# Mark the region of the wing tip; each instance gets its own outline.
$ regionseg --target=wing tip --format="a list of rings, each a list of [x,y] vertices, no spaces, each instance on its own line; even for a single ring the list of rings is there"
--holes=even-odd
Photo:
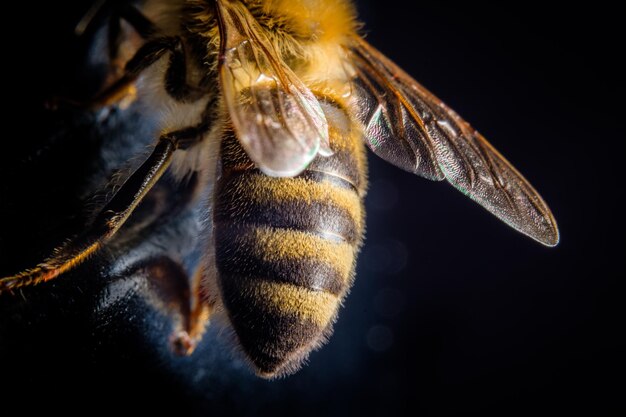
[[[552,248],[556,247],[560,243],[560,239],[558,235],[554,237],[550,237],[546,238],[547,237],[543,237],[540,239],[534,239],[536,240],[543,245],[547,247]]]
[[[552,248],[552,247],[556,247],[560,242],[560,233],[555,223],[551,229],[550,228],[550,233],[543,238],[540,242],[546,246]]]
[[[527,235],[538,242],[547,247],[553,248],[557,246],[560,242],[560,233],[558,227],[554,218],[551,218],[550,225],[548,228],[543,228],[539,230],[534,233],[528,233]]]

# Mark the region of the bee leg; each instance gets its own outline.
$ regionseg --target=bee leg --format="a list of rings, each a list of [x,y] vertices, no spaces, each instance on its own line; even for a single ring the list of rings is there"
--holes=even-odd
[[[189,85],[186,80],[187,67],[184,47],[181,38],[177,36],[161,37],[150,41],[143,45],[128,62],[125,67],[124,75],[90,102],[89,107],[98,108],[116,103],[126,95],[129,86],[133,84],[142,72],[163,57],[165,53],[170,52],[170,63],[165,76],[165,89],[171,97],[179,101],[194,101],[206,94],[205,90]]]
[[[206,330],[208,324],[215,304],[215,300],[210,298],[202,284],[203,278],[206,272],[202,264],[196,270],[191,280],[189,295],[189,309],[183,320],[175,329],[170,338],[174,352],[182,356],[192,354]]]
[[[160,32],[159,28],[133,5],[129,4],[115,4],[110,7],[106,7],[110,0],[96,0],[75,27],[75,34],[80,37],[98,28],[95,22],[99,21],[102,15],[108,14],[106,26],[108,55],[110,69],[103,85],[106,91],[110,90],[112,85],[124,74],[126,64],[136,52],[145,39],[151,38]],[[135,100],[136,92],[132,80],[124,85],[117,85],[118,92],[112,93],[109,102],[101,103],[83,102],[67,97],[54,97],[47,100],[45,104],[49,109],[55,109],[63,105],[81,108],[89,108],[114,104],[119,104],[123,109]],[[136,36],[132,36],[121,25],[122,20],[126,21],[134,31]]]
[[[121,22],[123,20],[127,22],[141,39],[147,39],[158,33],[159,31],[155,24],[143,14],[135,7],[129,4],[124,4],[114,11],[109,19],[108,28],[108,45],[109,59],[114,69],[118,69],[123,72],[124,64],[129,56],[120,52],[123,48],[124,43],[128,37],[122,29]]]
[[[129,4],[124,4],[119,10],[113,18],[118,21],[118,26],[120,20],[124,20],[129,23],[136,32],[144,39],[146,39],[159,32],[155,24],[135,7]]]
[[[46,259],[35,267],[13,276],[0,278],[0,292],[51,280],[83,263],[88,257],[100,249],[120,228],[126,221],[137,206],[170,165],[174,152],[178,149],[184,149],[201,140],[203,134],[207,129],[207,123],[164,134],[160,138],[153,151],[147,159],[126,181],[99,213],[86,233],[54,250],[52,256]]]
[[[125,20],[137,33],[143,39],[147,39],[158,31],[156,25],[151,21],[134,6],[130,4],[125,4],[113,6],[107,23],[108,27],[109,55],[112,61],[116,58],[119,47],[123,40],[124,36],[122,35],[121,20]],[[93,23],[99,20],[98,17],[105,13],[108,8],[105,6],[109,0],[96,0],[75,27],[75,35],[82,36],[91,29],[95,27]]]

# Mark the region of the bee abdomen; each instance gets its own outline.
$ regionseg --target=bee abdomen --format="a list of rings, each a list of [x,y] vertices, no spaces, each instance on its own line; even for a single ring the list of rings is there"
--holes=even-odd
[[[222,149],[222,174],[217,184],[214,218],[217,268],[223,301],[241,346],[261,375],[272,376],[294,370],[313,348],[320,344],[329,332],[341,301],[352,281],[354,261],[363,233],[362,201],[356,185],[344,173],[313,163],[310,170],[295,178],[274,178],[266,176],[243,161],[245,155],[233,137],[226,137]]]
[[[223,245],[217,245],[217,260],[223,299],[241,346],[261,375],[272,376],[298,364],[304,357],[324,336],[325,331],[332,322],[343,294],[351,277],[353,250],[348,244],[329,242],[320,237],[303,232],[269,227],[248,227],[234,231],[231,227],[219,227],[218,238],[225,238]],[[329,253],[334,249],[338,250],[331,262],[323,259],[323,252]]]

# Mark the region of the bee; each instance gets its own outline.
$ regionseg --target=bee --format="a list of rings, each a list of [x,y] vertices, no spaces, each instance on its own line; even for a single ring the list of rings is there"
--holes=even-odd
[[[141,11],[126,4],[119,13],[143,38],[143,44],[125,65],[122,75],[89,103],[94,108],[119,105],[136,87],[150,109],[161,113],[161,131],[151,153],[102,208],[83,233],[57,248],[52,255],[31,269],[0,279],[0,292],[53,280],[86,260],[113,239],[135,209],[167,170],[179,180],[193,173],[202,187],[210,187],[212,196],[206,203],[207,221],[203,265],[195,275],[191,300],[193,320],[174,337],[175,347],[190,354],[213,312],[224,311],[242,351],[259,376],[270,378],[295,372],[313,349],[322,345],[329,338],[338,310],[353,281],[356,258],[364,238],[365,215],[363,202],[367,186],[366,146],[379,157],[400,168],[433,181],[446,181],[515,229],[549,247],[559,242],[558,228],[550,209],[526,179],[462,118],[361,37],[354,5],[348,0],[146,0]]]

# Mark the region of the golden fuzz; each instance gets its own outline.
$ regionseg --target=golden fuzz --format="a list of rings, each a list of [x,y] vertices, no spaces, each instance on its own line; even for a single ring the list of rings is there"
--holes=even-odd
[[[315,83],[324,80],[346,78],[342,67],[343,51],[341,46],[347,44],[349,38],[355,34],[359,26],[356,20],[356,12],[351,2],[344,0],[242,0],[276,50],[280,52],[284,61],[307,83]],[[187,21],[183,22],[184,29],[204,37],[207,46],[206,65],[213,70],[216,68],[219,45],[219,33],[216,23],[212,0],[186,0]]]
[[[253,247],[263,248],[261,255],[263,261],[271,263],[286,259],[291,260],[302,260],[311,259],[330,264],[333,269],[341,274],[346,283],[350,278],[356,249],[348,243],[335,243],[321,237],[304,232],[286,229],[276,229],[264,227],[255,228],[250,235],[246,236],[246,240],[251,239]]]
[[[266,1],[250,0],[246,2],[250,10],[260,24],[266,28],[269,39],[281,53],[284,59],[307,84],[322,80],[344,78],[341,60],[343,59],[341,45],[346,45],[350,36],[357,31],[356,13],[351,2],[343,0],[273,0]]]
[[[354,32],[356,28],[355,11],[351,2],[343,0],[249,0],[245,2],[254,15],[267,25],[271,29],[281,29],[290,34],[295,38],[299,40],[322,42],[342,43],[343,39]]]
[[[250,291],[255,294],[255,298],[265,300],[264,307],[271,314],[279,316],[293,316],[297,317],[302,321],[309,321],[313,323],[321,329],[326,328],[336,314],[339,305],[337,301],[337,297],[328,293],[306,289],[294,285],[282,283],[278,283],[266,281],[254,281],[250,283]]]
[[[310,205],[315,202],[326,203],[344,210],[355,223],[359,230],[363,229],[362,208],[359,196],[351,190],[334,187],[328,182],[321,183],[303,178],[286,178],[281,181],[262,175],[257,175],[249,179],[251,181],[239,186],[245,187],[240,193],[254,202],[270,206],[273,202],[302,202]]]

